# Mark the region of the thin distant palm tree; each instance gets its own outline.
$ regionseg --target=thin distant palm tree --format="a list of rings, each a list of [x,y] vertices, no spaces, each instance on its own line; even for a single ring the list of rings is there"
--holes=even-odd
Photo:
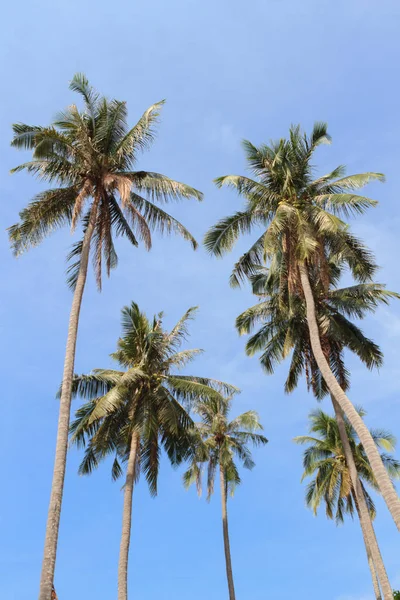
[[[278,262],[281,274],[281,287],[289,289],[289,302],[293,295],[301,294],[305,303],[311,345],[314,358],[330,392],[354,427],[364,447],[376,477],[383,497],[400,531],[400,500],[392,484],[368,429],[332,372],[322,347],[313,291],[310,282],[310,269],[318,268],[322,281],[329,285],[327,249],[341,255],[342,261],[346,262],[357,280],[369,281],[377,267],[370,253],[349,231],[348,226],[340,217],[363,213],[366,209],[377,204],[373,199],[353,193],[371,181],[385,179],[381,173],[368,173],[346,176],[344,167],[340,166],[324,176],[315,178],[315,170],[311,162],[314,153],[319,145],[330,142],[326,123],[316,123],[310,136],[305,135],[299,126],[292,126],[288,138],[256,147],[246,140],[244,143],[248,164],[256,179],[240,176],[226,176],[215,180],[218,186],[227,185],[236,189],[246,200],[245,210],[221,220],[207,232],[204,243],[210,253],[220,256],[231,249],[241,234],[248,233],[261,226],[263,231],[251,248],[236,263],[230,282],[235,286],[254,272],[254,266],[266,260]]]
[[[345,457],[337,420],[318,409],[310,414],[310,435],[295,437],[294,442],[308,446],[304,453],[303,463],[304,469],[303,479],[307,477],[314,477],[307,486],[306,497],[306,502],[316,515],[321,502],[324,502],[328,519],[335,519],[337,524],[342,523],[346,513],[352,516],[355,509],[360,517],[359,500],[352,482],[352,477]],[[379,492],[375,477],[363,448],[358,439],[354,430],[346,418],[345,423],[346,431],[354,460],[363,495],[372,519],[376,513],[374,503],[368,491],[368,486]],[[371,434],[378,448],[385,450],[381,452],[381,458],[391,478],[400,478],[400,462],[386,453],[394,450],[396,440],[390,433],[380,430],[372,430]],[[366,548],[374,584],[375,597],[380,598],[380,592],[368,544]],[[366,412],[358,408],[359,415],[364,416]]]
[[[118,573],[118,600],[128,600],[128,561],[132,514],[132,498],[134,482],[138,480],[141,472],[145,475],[152,495],[156,495],[160,455],[160,449],[164,449],[171,463],[177,465],[188,456],[191,440],[188,430],[192,425],[192,421],[183,405],[207,400],[220,401],[222,394],[231,394],[238,391],[235,387],[213,379],[175,374],[174,370],[183,367],[197,356],[202,350],[178,350],[187,334],[187,323],[196,309],[190,308],[170,332],[163,330],[162,313],[150,321],[136,304],[122,309],[122,336],[118,342],[118,350],[110,356],[121,365],[121,370],[105,369],[96,369],[89,375],[75,376],[73,383],[73,393],[90,400],[76,412],[76,419],[71,425],[72,443],[86,446],[85,455],[79,470],[80,474],[89,474],[110,454],[115,456],[112,468],[112,475],[114,480],[123,474],[121,463],[126,464],[126,472],[120,553]]]
[[[74,104],[59,114],[50,126],[33,126],[19,123],[13,126],[14,135],[12,147],[34,151],[32,160],[15,168],[12,172],[25,171],[37,176],[43,181],[56,184],[55,188],[40,193],[20,214],[20,222],[8,229],[13,253],[18,255],[38,244],[55,229],[69,224],[74,231],[79,222],[83,230],[83,239],[75,244],[69,258],[74,261],[69,269],[69,282],[74,290],[65,357],[54,470],[46,533],[39,600],[51,600],[66,463],[71,399],[71,390],[80,310],[87,274],[89,257],[92,252],[98,287],[101,288],[102,266],[104,259],[107,273],[118,263],[113,238],[122,234],[136,247],[142,241],[147,249],[151,248],[151,231],[179,233],[195,247],[197,243],[185,227],[156,204],[187,198],[202,199],[202,194],[190,186],[172,180],[160,173],[133,170],[140,152],[147,149],[154,139],[154,129],[163,101],[151,106],[132,129],[128,127],[126,102],[102,98],[90,86],[85,76],[77,73],[70,84],[70,89],[81,94],[85,107],[80,111]]]
[[[231,402],[229,398],[209,398],[194,404],[194,410],[201,418],[201,422],[195,424],[192,434],[192,443],[193,449],[191,463],[184,475],[184,487],[189,487],[192,483],[196,483],[199,494],[201,493],[201,486],[203,463],[207,464],[207,499],[209,500],[214,490],[214,479],[219,466],[224,546],[227,578],[230,600],[235,600],[235,592],[232,568],[228,524],[227,501],[228,493],[233,494],[236,485],[240,484],[240,477],[238,469],[235,463],[235,458],[239,460],[245,468],[251,469],[255,466],[248,446],[249,442],[256,446],[266,444],[268,440],[257,431],[264,430],[255,411],[248,411],[229,421]]]
[[[275,366],[291,354],[289,372],[285,385],[285,392],[291,392],[296,388],[302,373],[306,375],[307,384],[317,399],[322,399],[329,391],[313,356],[304,303],[301,298],[291,298],[290,308],[287,297],[277,297],[280,274],[273,269],[267,270],[260,268],[257,275],[252,276],[253,291],[259,298],[259,303],[247,310],[238,317],[237,324],[240,333],[250,333],[259,322],[262,327],[247,341],[246,352],[251,355],[262,351],[260,361],[267,373],[274,373]],[[385,289],[383,285],[374,283],[360,284],[341,289],[337,288],[342,271],[339,256],[331,255],[328,260],[331,285],[327,291],[321,281],[318,270],[311,271],[322,344],[331,368],[344,390],[349,388],[349,373],[345,365],[344,350],[348,349],[357,355],[368,369],[382,365],[383,356],[378,346],[364,335],[360,328],[352,322],[352,318],[362,319],[367,313],[375,310],[380,303],[387,304],[391,298],[400,296]],[[360,521],[369,560],[371,554],[375,567],[372,572],[374,581],[376,569],[385,599],[392,600],[392,591],[360,484],[356,467],[347,435],[343,413],[335,399],[331,396],[346,460],[353,480],[360,516]]]

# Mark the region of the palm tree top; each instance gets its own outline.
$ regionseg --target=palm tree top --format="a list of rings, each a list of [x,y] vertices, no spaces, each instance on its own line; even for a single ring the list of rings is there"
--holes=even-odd
[[[295,437],[294,441],[299,444],[308,446],[304,452],[303,459],[303,466],[304,470],[302,480],[308,477],[313,477],[306,490],[306,503],[316,515],[322,500],[325,504],[327,517],[331,519],[335,518],[337,523],[343,522],[346,513],[353,515],[354,509],[354,500],[349,470],[347,465],[336,419],[321,410],[313,410],[309,416],[309,435]],[[346,430],[357,470],[368,507],[373,518],[375,514],[375,506],[367,488],[369,487],[379,491],[375,477],[364,450],[354,430],[346,418]],[[390,455],[395,450],[396,438],[389,432],[384,430],[372,429],[371,434],[380,452],[384,464],[392,480],[400,477],[400,462]],[[366,413],[361,407],[356,410],[363,418]]]
[[[218,464],[223,469],[227,487],[233,496],[235,488],[241,481],[238,469],[235,460],[239,460],[244,468],[251,469],[255,466],[248,444],[258,446],[266,444],[268,440],[259,432],[263,430],[257,412],[252,410],[241,414],[230,421],[229,414],[231,410],[232,398],[222,397],[218,398],[208,398],[194,404],[194,412],[200,416],[201,422],[195,423],[192,432],[192,453],[190,465],[184,475],[184,485],[188,488],[191,484],[196,483],[199,495],[201,493],[203,465],[207,464],[207,499],[209,500],[214,490],[214,481]]]
[[[381,173],[370,172],[347,176],[343,165],[322,176],[316,176],[315,169],[311,161],[315,150],[322,144],[330,143],[331,139],[327,131],[327,123],[315,123],[310,137],[301,131],[300,126],[292,126],[287,139],[256,146],[245,139],[243,145],[251,176],[229,175],[217,178],[215,182],[218,187],[227,186],[234,189],[246,200],[243,210],[221,220],[207,232],[204,241],[206,249],[212,254],[218,257],[230,251],[240,236],[262,228],[261,234],[246,253],[237,262],[231,275],[231,286],[238,286],[248,277],[254,274],[255,267],[273,256],[286,233],[290,230],[293,245],[290,258],[302,261],[314,255],[318,248],[320,238],[329,239],[331,244],[340,244],[351,267],[357,257],[369,258],[369,268],[357,273],[359,277],[369,278],[376,267],[366,248],[347,231],[347,225],[339,218],[362,213],[369,207],[376,205],[376,201],[364,196],[358,195],[354,192],[374,180],[385,181]],[[287,257],[290,249],[286,249]]]
[[[297,387],[300,377],[305,373],[308,386],[319,400],[329,391],[313,356],[303,299],[299,294],[289,296],[287,288],[280,289],[281,273],[276,261],[272,263],[269,269],[259,267],[255,275],[250,277],[253,292],[258,298],[258,303],[246,310],[237,317],[236,325],[240,335],[252,333],[246,344],[246,354],[253,355],[260,352],[260,361],[263,368],[268,374],[272,374],[278,364],[291,354],[289,371],[284,390],[289,394]],[[367,337],[353,319],[364,319],[366,315],[376,310],[379,305],[388,305],[391,299],[400,298],[399,294],[387,290],[385,285],[377,283],[360,283],[342,288],[338,287],[344,266],[337,255],[328,255],[327,259],[329,279],[328,287],[321,279],[321,273],[316,269],[310,269],[310,277],[312,284],[320,328],[320,333],[326,357],[343,389],[348,389],[350,384],[350,374],[345,365],[344,350],[348,349],[358,357],[368,369],[379,368],[383,362],[383,355],[379,347]],[[260,328],[254,332],[258,324]]]
[[[95,369],[91,374],[75,376],[72,393],[88,400],[76,413],[76,418],[70,427],[72,443],[86,447],[85,456],[80,468],[80,474],[90,474],[109,453],[115,456],[112,472],[114,479],[122,474],[121,462],[127,461],[132,433],[136,430],[140,432],[141,442],[140,460],[136,473],[144,472],[152,494],[156,494],[160,452],[162,446],[172,464],[178,464],[187,454],[187,429],[192,423],[187,411],[194,402],[208,401],[217,402],[225,396],[239,393],[238,388],[227,383],[214,379],[176,373],[203,352],[199,349],[180,350],[188,334],[188,323],[194,316],[196,309],[191,307],[170,331],[164,329],[162,312],[150,320],[139,308],[137,304],[133,302],[122,309],[122,333],[117,345],[117,349],[111,356],[120,365],[121,369]]]
[[[53,230],[69,223],[73,230],[79,222],[86,229],[90,212],[89,201],[98,198],[94,259],[99,284],[101,275],[101,258],[103,253],[107,263],[107,271],[115,265],[117,259],[111,235],[125,235],[135,247],[141,240],[149,250],[152,242],[151,233],[155,229],[162,233],[179,233],[196,248],[197,243],[187,229],[157,205],[185,198],[202,199],[202,193],[188,185],[173,180],[159,173],[134,169],[140,153],[149,148],[155,138],[156,126],[164,100],[148,108],[133,128],[128,126],[126,102],[102,97],[92,88],[84,75],[76,74],[70,84],[70,89],[79,94],[84,102],[81,110],[74,104],[58,114],[50,126],[34,126],[21,123],[13,125],[14,136],[11,145],[18,149],[32,150],[32,160],[15,167],[11,172],[26,171],[37,176],[40,180],[55,184],[55,188],[39,193],[31,204],[20,212],[20,222],[8,229],[12,250],[17,255],[40,243]],[[81,247],[78,243],[74,248],[71,258],[80,254]]]

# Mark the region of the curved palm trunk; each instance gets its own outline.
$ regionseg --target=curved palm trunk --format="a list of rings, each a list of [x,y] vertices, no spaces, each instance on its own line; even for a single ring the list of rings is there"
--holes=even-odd
[[[92,207],[90,217],[83,241],[79,270],[71,308],[68,331],[62,385],[53,476],[51,494],[48,512],[40,586],[39,600],[51,600],[53,587],[59,528],[62,500],[65,476],[72,392],[72,385],[74,370],[75,353],[81,303],[86,281],[91,240],[95,226],[99,201],[99,197],[95,197]]]
[[[352,494],[359,518],[361,528],[365,545],[375,593],[377,600],[381,600],[381,596],[377,579],[377,574],[381,585],[384,600],[393,600],[393,595],[392,591],[376,537],[371,518],[358,474],[346,429],[343,413],[339,405],[333,396],[331,397],[335,413],[336,419],[347,465],[349,469],[352,486]]]
[[[221,491],[222,513],[223,528],[224,550],[225,554],[226,570],[230,600],[235,600],[235,593],[232,569],[230,547],[228,526],[227,507],[227,490],[224,471],[222,465],[220,465],[220,483]]]
[[[307,268],[305,264],[299,264],[301,282],[306,303],[307,319],[310,336],[310,340],[315,360],[331,394],[333,395],[356,432],[363,446],[379,487],[380,491],[399,530],[400,530],[400,501],[382,461],[378,450],[368,429],[347,396],[338,383],[324,355],[321,345],[313,295],[310,284]]]
[[[140,439],[139,433],[134,432],[131,439],[131,444],[129,457],[127,467],[126,480],[124,488],[124,497],[121,540],[120,545],[120,550],[118,572],[118,600],[127,600],[128,596],[128,564],[130,541],[132,510],[132,499],[135,476],[135,471]]]

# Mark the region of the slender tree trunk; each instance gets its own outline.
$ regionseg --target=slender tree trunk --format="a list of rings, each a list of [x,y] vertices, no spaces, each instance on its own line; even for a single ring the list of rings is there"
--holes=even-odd
[[[127,600],[128,596],[128,564],[131,530],[132,508],[132,498],[134,485],[136,464],[139,447],[140,437],[138,432],[132,433],[130,452],[127,467],[126,480],[124,488],[124,497],[121,540],[120,545],[120,550],[118,572],[118,600]]]
[[[348,437],[343,412],[333,396],[331,396],[339,432],[344,452],[346,463],[349,469],[352,486],[352,494],[359,518],[372,577],[374,589],[377,600],[381,600],[381,597],[376,575],[378,576],[382,589],[384,600],[393,600],[393,595],[392,591],[376,537],[371,518],[361,484]],[[378,590],[379,595],[376,594]]]
[[[223,531],[224,547],[226,566],[226,570],[229,593],[229,600],[235,600],[235,593],[232,569],[230,548],[228,524],[227,507],[227,489],[224,470],[220,463],[220,481],[221,493],[222,511]]]
[[[376,569],[375,568],[374,562],[370,546],[367,538],[363,530],[364,541],[367,555],[368,563],[371,575],[373,586],[375,596],[376,600],[382,600],[382,598]],[[353,488],[352,493],[353,499],[356,506],[359,518],[361,523],[361,519],[358,502]]]
[[[40,586],[39,600],[51,600],[55,568],[61,509],[65,476],[72,392],[72,385],[74,370],[75,354],[80,310],[87,274],[91,238],[95,227],[99,197],[97,196],[93,202],[87,228],[84,235],[78,276],[74,293],[70,315],[64,365],[57,434],[53,477],[46,529]]]
[[[376,600],[382,600],[379,584],[371,552],[368,546],[368,544],[366,548],[367,550],[367,557],[373,583],[374,592]]]
[[[365,451],[379,487],[380,491],[399,530],[400,530],[400,501],[382,461],[378,450],[368,429],[345,393],[338,383],[324,355],[321,345],[313,295],[310,284],[307,267],[305,264],[300,264],[299,268],[302,286],[306,303],[307,318],[311,344],[315,360],[331,394],[333,395],[356,432]]]

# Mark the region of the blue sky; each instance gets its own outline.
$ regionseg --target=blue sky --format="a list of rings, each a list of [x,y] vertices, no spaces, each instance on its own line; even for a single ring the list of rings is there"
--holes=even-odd
[[[199,239],[215,220],[240,208],[240,200],[230,191],[218,191],[212,184],[213,177],[246,171],[240,140],[245,137],[257,144],[284,135],[292,121],[309,129],[315,120],[327,120],[334,143],[317,154],[320,173],[345,162],[350,173],[371,170],[385,172],[388,183],[371,185],[367,193],[380,200],[380,206],[353,225],[375,251],[382,268],[377,279],[400,291],[398,260],[399,203],[398,139],[400,134],[397,67],[400,57],[398,34],[400,4],[394,0],[253,0],[250,4],[234,0],[174,0],[94,2],[71,0],[67,3],[38,0],[33,3],[7,3],[2,12],[1,66],[3,89],[0,119],[2,257],[1,320],[3,387],[1,448],[3,492],[0,496],[0,598],[25,600],[37,594],[43,539],[52,468],[58,406],[54,396],[61,377],[71,295],[65,284],[65,256],[73,240],[68,230],[58,233],[18,261],[11,257],[4,229],[16,221],[18,212],[41,187],[26,175],[8,176],[8,170],[26,158],[9,147],[11,122],[48,123],[56,111],[75,100],[67,85],[75,71],[83,71],[101,92],[127,101],[132,124],[153,103],[166,97],[158,138],[152,150],[141,157],[140,167],[159,171],[203,190],[205,197],[203,204],[184,203],[170,208]],[[290,441],[307,430],[307,414],[315,404],[303,385],[291,397],[282,391],[287,364],[272,378],[263,375],[255,359],[247,358],[233,326],[236,315],[254,301],[249,292],[229,289],[230,267],[250,240],[241,240],[233,254],[219,262],[208,257],[203,249],[194,253],[183,240],[156,238],[150,255],[119,240],[119,265],[99,296],[90,275],[84,299],[76,360],[78,373],[107,365],[119,334],[120,307],[134,300],[150,314],[165,310],[167,325],[172,325],[190,305],[201,306],[187,347],[203,347],[207,352],[194,363],[191,372],[227,380],[243,389],[233,409],[238,413],[251,408],[259,411],[270,444],[255,454],[257,465],[252,473],[243,473],[243,485],[229,504],[232,553],[238,600],[286,599],[372,600],[368,570],[357,521],[338,528],[321,514],[317,519],[304,507],[304,488],[301,484],[301,450]],[[181,472],[173,472],[164,462],[157,499],[150,499],[144,481],[135,490],[130,570],[131,596],[142,600],[217,599],[227,597],[218,494],[209,505],[181,487]],[[119,483],[113,485],[107,465],[90,478],[77,477],[79,454],[70,453],[55,579],[59,598],[108,600],[115,596],[122,499]],[[367,423],[385,427],[400,436],[399,375],[400,305],[395,303],[364,322],[364,330],[382,346],[386,360],[380,373],[368,373],[349,357],[352,374],[351,399],[368,409]],[[385,507],[379,499],[376,528],[393,585],[400,587],[399,537]]]

